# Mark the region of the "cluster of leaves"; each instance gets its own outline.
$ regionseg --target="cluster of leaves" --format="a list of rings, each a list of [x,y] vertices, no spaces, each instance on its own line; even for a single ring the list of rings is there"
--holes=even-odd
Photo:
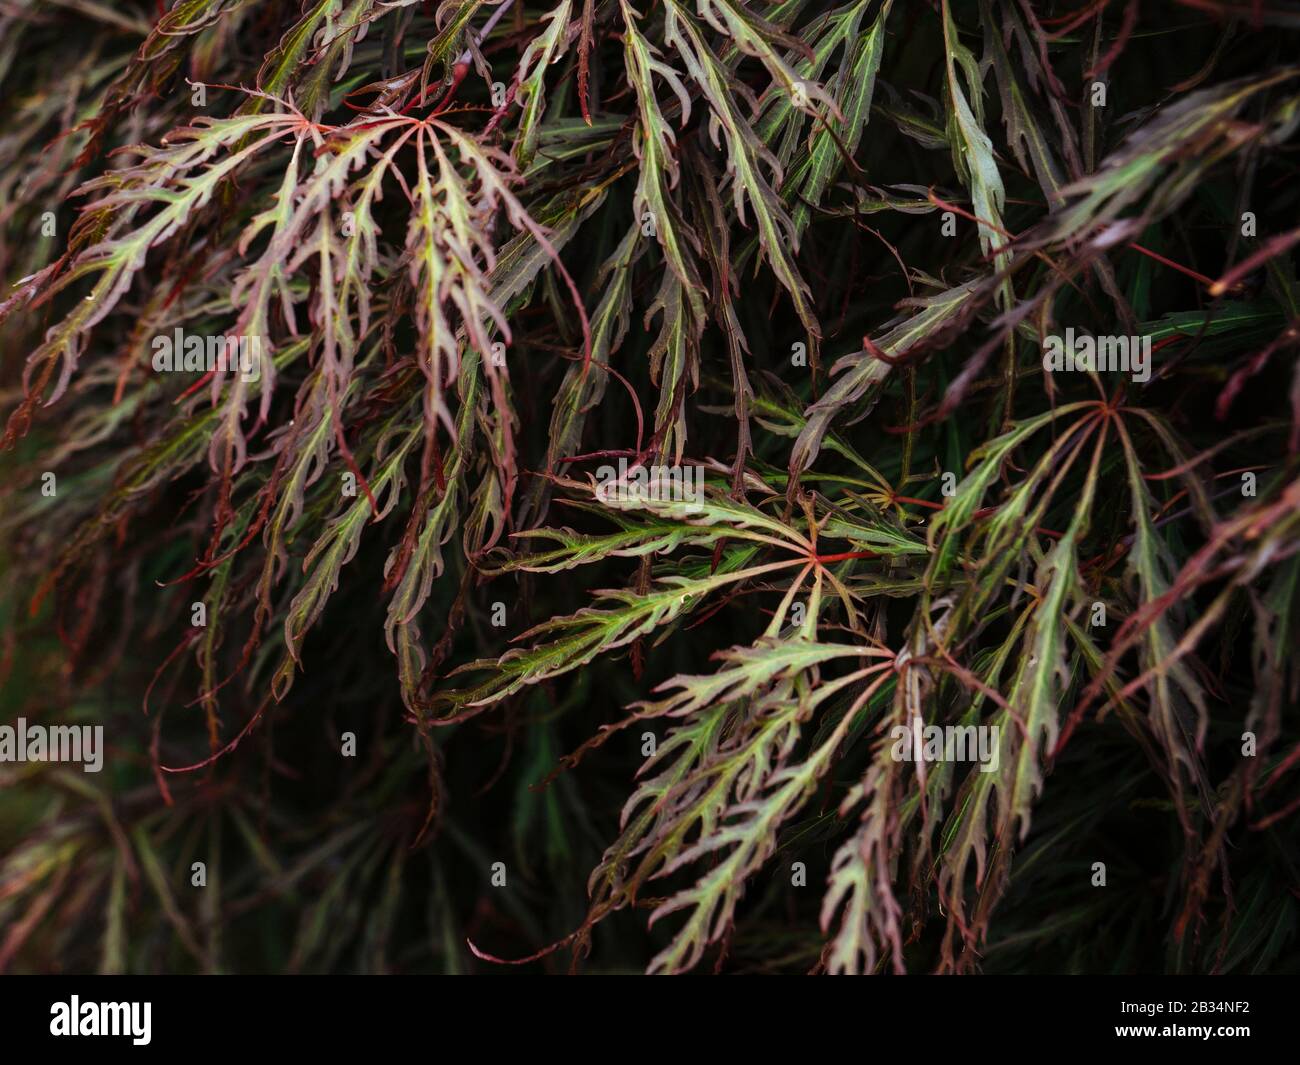
[[[0,405],[5,421],[0,539],[0,709],[5,719],[104,726],[107,767],[0,764],[0,969],[482,971],[516,960],[541,968],[757,971],[1273,971],[1300,967],[1300,667],[1300,287],[1295,274],[1300,7],[1281,0],[831,0],[176,0],[9,0],[0,11]],[[1067,330],[1150,340],[1152,376],[1044,370],[1045,338]],[[262,371],[154,372],[154,339],[187,334],[258,338]],[[893,731],[935,725],[996,727],[997,767],[896,759]],[[699,469],[702,500],[613,499],[593,490],[598,466],[621,461]]]

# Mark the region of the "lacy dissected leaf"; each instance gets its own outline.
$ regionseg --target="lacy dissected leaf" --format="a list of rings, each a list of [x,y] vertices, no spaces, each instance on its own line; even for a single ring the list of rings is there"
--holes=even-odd
[[[104,727],[103,769],[0,758],[0,820],[16,839],[0,856],[0,972],[493,972],[507,961],[535,970],[777,972],[1273,972],[1300,968],[1297,590],[1300,585],[1300,294],[1294,165],[1300,25],[1286,4],[636,0],[185,0],[172,4],[13,0],[0,6],[0,411],[0,716],[37,726]]]

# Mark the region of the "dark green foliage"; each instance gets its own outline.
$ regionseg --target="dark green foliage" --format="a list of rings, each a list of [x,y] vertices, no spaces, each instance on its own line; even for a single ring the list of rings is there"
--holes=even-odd
[[[970,0],[534,0],[177,2],[11,0],[0,11],[0,414],[0,716],[105,728],[106,766],[0,763],[0,971],[500,971],[504,959],[540,970],[1270,972],[1299,970],[1300,285],[1296,279],[1300,10],[1293,2]],[[154,356],[175,333],[255,338],[261,371],[160,372]],[[600,467],[621,461],[701,471],[700,499],[606,498]],[[896,734],[930,725],[995,729],[989,764],[898,759]],[[1064,333],[1149,341],[1149,365],[1073,370],[1044,362]]]

